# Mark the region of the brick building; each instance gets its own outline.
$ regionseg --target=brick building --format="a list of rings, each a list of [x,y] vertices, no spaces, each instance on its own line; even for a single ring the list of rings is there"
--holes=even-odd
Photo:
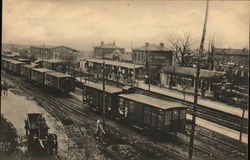
[[[54,59],[69,60],[73,60],[73,61],[77,59],[77,54],[80,52],[76,50],[65,46],[31,46],[30,49],[30,55],[32,55],[36,57],[34,58],[41,59]]]
[[[147,41],[144,46],[137,48],[132,49],[132,59],[135,64],[138,64],[145,65],[148,60],[150,61],[150,65],[153,66],[158,66],[162,67],[163,66],[167,66],[172,65],[173,59],[173,51],[169,50],[170,49],[165,48],[163,43],[158,44],[160,45],[153,44],[149,44]]]
[[[114,43],[116,42],[112,43],[104,44],[104,42],[101,42],[101,45],[97,46],[94,47],[94,57],[100,59],[112,59],[112,56],[115,54],[123,54],[125,53],[125,49],[121,47],[119,47]]]
[[[241,49],[221,48],[217,48],[213,47],[208,59],[208,60],[210,63],[210,69],[220,71],[229,71],[240,77],[245,78],[249,78],[249,50],[245,48]]]

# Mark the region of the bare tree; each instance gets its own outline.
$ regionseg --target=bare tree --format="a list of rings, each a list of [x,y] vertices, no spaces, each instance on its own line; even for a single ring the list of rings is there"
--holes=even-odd
[[[192,47],[193,49],[195,43],[193,39],[192,38],[191,34],[184,31],[182,36],[176,35],[170,35],[169,41],[170,43],[170,47],[174,52],[174,58],[175,62],[177,62],[179,66],[188,67],[186,66],[191,66],[195,60],[194,57],[195,57],[195,53],[192,51]]]

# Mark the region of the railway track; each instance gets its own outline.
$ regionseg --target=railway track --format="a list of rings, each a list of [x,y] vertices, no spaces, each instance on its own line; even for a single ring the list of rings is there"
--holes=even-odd
[[[78,106],[70,105],[66,105],[65,102],[44,94],[45,95],[37,96],[40,100],[40,101],[51,105],[54,108],[47,108],[51,111],[50,112],[55,114],[55,109],[60,112],[60,114],[67,116],[65,117],[70,117],[74,124],[78,129],[82,136],[81,129],[77,123],[78,123],[84,119],[84,123],[88,123],[88,125],[94,128],[95,128],[94,122],[98,119],[91,117],[85,113],[76,108],[80,107]],[[151,146],[156,149],[162,151],[170,156],[169,158],[178,159],[186,159],[177,154],[173,154],[173,151],[166,148],[165,145],[160,145],[156,143],[150,143],[150,147]],[[210,159],[222,159],[224,158],[220,155],[215,153],[211,153],[211,152],[206,150],[199,147],[195,147],[196,153],[197,154],[201,155],[204,157],[205,154]],[[31,92],[31,93],[31,96],[35,94],[33,92],[37,92],[37,90],[35,90],[31,87],[28,85],[23,85],[21,81],[17,81],[23,86],[19,87],[27,92]],[[112,125],[108,124],[109,130],[113,130],[115,131],[118,129]],[[185,142],[180,139],[178,139],[179,142],[187,146],[187,148],[189,144]],[[56,117],[60,117],[58,115],[57,113]],[[57,118],[61,120],[63,119],[61,118]]]

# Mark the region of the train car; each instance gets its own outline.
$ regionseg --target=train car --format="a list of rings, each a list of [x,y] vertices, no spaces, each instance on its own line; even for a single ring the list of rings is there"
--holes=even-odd
[[[7,58],[2,58],[1,63],[2,61],[2,67],[8,71],[10,71],[11,67],[11,62],[15,60]]]
[[[37,67],[35,65],[31,65],[27,64],[25,65],[21,65],[21,70],[20,74],[28,80],[31,80],[32,67],[33,68]]]
[[[1,66],[3,69],[7,69],[7,64],[9,60],[8,58],[1,58]]]
[[[66,71],[66,64],[64,60],[54,59],[51,59],[47,60],[43,60],[42,63],[43,68],[47,68],[58,72],[62,72],[65,73]]]
[[[12,61],[10,61],[10,65],[9,68],[10,72],[14,73],[15,74],[20,75],[21,69],[21,65],[24,65],[26,63],[14,60]]]
[[[20,58],[18,58],[15,60],[26,63],[27,64],[31,64],[31,61],[28,59]]]
[[[52,72],[53,72],[53,71],[46,68],[32,68],[31,75],[31,80],[39,84],[42,84],[43,85],[45,81],[45,73]]]
[[[185,124],[187,108],[181,104],[176,102],[162,100],[144,95],[135,93],[136,94],[121,94],[117,97],[119,97],[118,110],[121,117],[129,122],[137,125],[142,128],[160,132],[171,133],[181,132],[185,130]]]
[[[58,153],[57,152],[58,148],[57,135],[55,134],[48,133],[49,128],[46,122],[46,121],[42,115],[42,113],[31,113],[27,114],[27,119],[25,120],[25,124],[26,134],[28,142],[28,150],[34,153],[42,153],[44,154],[46,152],[53,155]]]
[[[86,103],[90,105],[91,109],[99,112],[102,111],[103,103],[103,85],[99,83],[94,83],[90,82],[88,83],[82,84],[83,90],[83,103]],[[116,115],[117,113],[118,96],[122,91],[122,89],[118,88],[113,86],[105,85],[105,102],[106,110],[107,114]]]
[[[49,87],[67,94],[72,91],[74,91],[75,87],[75,81],[74,77],[69,75],[58,72],[52,71],[54,72],[46,72],[45,75],[45,80],[44,84]]]

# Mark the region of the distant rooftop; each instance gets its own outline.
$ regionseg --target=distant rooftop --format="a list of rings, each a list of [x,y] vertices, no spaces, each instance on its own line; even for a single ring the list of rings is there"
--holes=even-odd
[[[131,50],[135,51],[133,50],[142,51],[171,51],[171,50],[164,47],[164,43],[160,43],[159,45],[153,44],[149,44],[151,43],[146,42],[144,46],[138,48],[134,48]]]
[[[56,46],[42,45],[34,45],[30,47],[38,48],[42,48],[51,49],[55,49],[60,47],[64,47],[71,50],[75,52],[79,52],[79,51],[69,47],[65,46],[61,45],[63,46]]]
[[[59,63],[66,62],[64,60],[56,59],[50,59],[46,60],[42,60],[42,61],[52,63]]]
[[[191,75],[195,76],[196,74],[196,68],[183,67],[175,66],[168,66],[163,68],[163,72],[167,72],[176,73],[187,75]],[[220,76],[225,74],[225,72],[217,71],[209,70],[201,69],[200,72],[200,76],[203,77],[209,78],[210,77],[216,76]]]
[[[52,72],[45,73],[48,75],[60,78],[65,77],[65,78],[70,77],[74,77],[67,74],[65,74],[58,72],[54,71]]]
[[[224,48],[223,48],[214,48],[214,54],[217,55],[233,55],[244,56],[248,56],[249,54],[249,50],[245,48],[241,49]]]
[[[43,72],[41,73],[46,72],[50,72],[54,71],[46,68],[34,68],[32,69],[39,72]]]
[[[121,47],[119,47],[114,43],[116,42],[104,44],[106,43],[102,42],[101,42],[101,45],[96,46],[93,48],[103,48],[116,49],[125,49]]]
[[[32,65],[26,64],[28,65],[22,65],[22,67],[28,68],[32,68],[36,67],[36,65]]]
[[[144,65],[139,65],[131,63],[123,62],[116,61],[110,60],[93,59],[92,59],[90,59],[86,61],[98,63],[102,64],[103,62],[104,61],[106,65],[110,65],[122,67],[127,68],[133,69],[134,68],[142,68],[143,66]]]

